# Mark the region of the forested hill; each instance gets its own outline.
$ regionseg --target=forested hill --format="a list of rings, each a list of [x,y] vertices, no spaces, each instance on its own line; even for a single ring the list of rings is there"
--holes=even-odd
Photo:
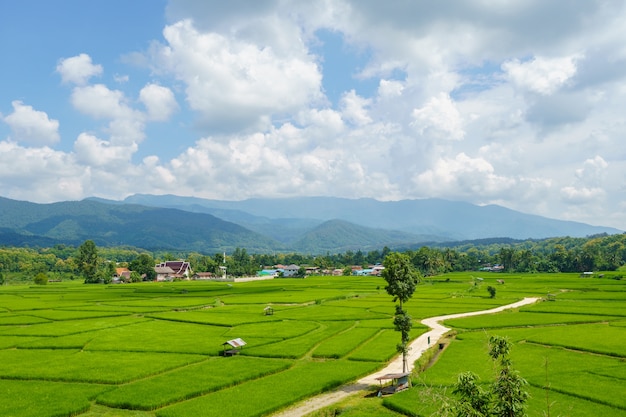
[[[429,237],[435,241],[469,240],[498,237],[507,237],[517,239],[537,239],[561,236],[583,237],[601,233],[613,234],[623,232],[614,228],[588,225],[583,223],[553,219],[522,213],[496,205],[478,206],[469,203],[436,199],[381,201],[370,199],[350,199],[330,197],[306,197],[271,199],[251,199],[240,201],[224,201],[168,195],[146,195],[138,194],[127,198],[123,202],[160,207],[175,207],[183,210],[207,212],[254,230],[261,224],[271,224],[274,230],[279,230],[286,219],[316,220],[318,225],[328,220],[342,220],[357,225],[371,228],[400,231]],[[301,231],[307,233],[310,229]]]
[[[245,247],[249,250],[262,252],[274,250],[281,245],[278,242],[230,222],[223,221],[209,214],[195,213],[180,210],[127,204],[121,205],[106,204],[94,201],[63,202],[50,204],[37,204],[0,198],[0,245],[31,246],[49,246],[56,243],[77,245],[88,239],[102,246],[120,246],[125,245],[148,249],[192,250],[209,253],[231,250],[237,247]]]
[[[491,238],[539,239],[560,236],[582,237],[602,233],[612,234],[621,232],[615,229],[532,216],[495,206],[482,207],[440,200],[409,200],[398,202],[381,202],[369,199],[353,200],[330,198],[309,198],[226,202],[171,196],[138,196],[123,202],[98,199],[42,204],[0,198],[0,245],[43,247],[59,244],[77,245],[90,239],[100,246],[131,246],[152,250],[194,251],[202,253],[230,252],[239,247],[254,253],[297,252],[312,254],[336,253],[351,250],[371,251],[387,247],[393,249],[416,248],[425,244]]]

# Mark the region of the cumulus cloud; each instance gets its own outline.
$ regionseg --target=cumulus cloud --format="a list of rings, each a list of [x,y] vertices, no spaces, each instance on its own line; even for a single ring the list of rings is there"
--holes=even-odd
[[[25,105],[20,101],[12,101],[13,112],[7,116],[3,118],[4,122],[9,125],[13,133],[13,140],[35,145],[47,145],[55,143],[60,140],[59,130],[59,121],[54,119],[50,119],[45,112],[34,110],[32,106]]]
[[[514,209],[567,219],[610,219],[613,225],[626,224],[626,215],[618,209],[626,199],[623,137],[626,133],[624,52],[626,7],[617,2],[574,1],[565,8],[557,2],[498,2],[459,0],[454,8],[435,2],[379,2],[348,0],[295,1],[277,0],[243,2],[169,0],[167,10],[168,23],[146,51],[120,50],[122,64],[133,64],[133,69],[114,67],[117,74],[132,73],[132,77],[113,75],[114,88],[107,84],[102,67],[85,54],[59,60],[57,70],[63,82],[71,85],[70,102],[85,117],[60,144],[70,152],[54,152],[45,146],[59,142],[58,122],[18,101],[20,108],[40,130],[38,137],[17,134],[17,108],[2,120],[14,130],[1,145],[26,167],[34,168],[36,158],[48,158],[42,168],[75,198],[96,194],[115,197],[136,192],[191,194],[204,197],[234,199],[262,196],[328,195],[388,199],[435,197],[501,204]],[[62,189],[17,169],[39,200],[62,195]],[[337,104],[323,96],[334,74],[329,67],[350,78]],[[321,31],[335,35],[346,55],[334,59],[316,37]],[[151,123],[160,122],[164,132],[181,129],[174,146],[160,129],[148,129]],[[42,146],[25,152],[22,143]]]
[[[70,101],[77,110],[96,119],[103,119],[110,120],[106,132],[110,135],[112,143],[127,145],[142,141],[145,136],[144,132],[146,115],[130,106],[126,97],[121,90],[112,90],[101,84],[78,86],[73,89]],[[161,117],[163,109],[154,106],[158,105],[154,101],[149,103],[157,116]]]
[[[414,109],[412,115],[415,120],[411,123],[419,132],[422,135],[432,136],[436,138],[447,140],[462,140],[465,134],[463,130],[463,125],[460,114],[455,104],[446,93],[441,93],[437,96],[433,97],[422,107],[418,109]]]
[[[582,58],[578,53],[577,55],[555,58],[535,57],[529,61],[523,62],[518,59],[507,61],[502,64],[502,68],[513,83],[521,87],[543,95],[550,95],[560,88],[575,75],[577,68],[576,62]]]
[[[6,141],[0,141],[0,187],[3,191],[3,195],[17,199],[32,201],[34,196],[38,197],[36,201],[54,201],[84,198],[85,194],[83,183],[84,167],[78,166],[70,154],[60,151],[56,151],[48,147],[23,147],[14,142]]]
[[[502,176],[497,174],[493,166],[486,160],[482,158],[472,158],[464,153],[460,153],[453,158],[442,158],[435,162],[434,167],[417,175],[414,179],[415,184],[426,194],[443,197],[461,196],[473,200],[481,198],[487,200],[500,197],[499,195],[516,184],[515,179]]]
[[[351,90],[343,95],[341,99],[342,114],[345,119],[356,125],[364,125],[372,122],[372,120],[368,113],[367,107],[371,104],[371,100],[358,96],[354,90]]]
[[[130,160],[130,156],[136,151],[136,145],[132,144],[129,146],[114,146],[111,142],[99,139],[95,136],[85,133],[81,133],[75,142],[74,148],[78,162],[91,167],[101,167],[105,166],[112,167],[126,163]]]
[[[190,20],[184,20],[165,27],[164,34],[167,44],[153,47],[154,58],[160,71],[167,70],[186,85],[186,96],[190,107],[200,113],[200,123],[215,127],[219,122],[223,127],[248,126],[265,127],[273,114],[292,114],[321,97],[321,75],[315,60],[304,50],[298,55],[283,55],[271,47],[227,37],[219,33],[198,31]]]
[[[155,84],[148,84],[140,91],[139,100],[146,106],[148,119],[155,121],[167,121],[174,112],[179,108],[174,95],[171,89]]]
[[[84,53],[79,54],[79,55],[68,58],[61,59],[57,65],[56,70],[61,76],[64,83],[72,83],[80,85],[83,85],[87,83],[91,77],[101,75],[103,71],[102,65],[97,64],[93,64],[90,56]]]

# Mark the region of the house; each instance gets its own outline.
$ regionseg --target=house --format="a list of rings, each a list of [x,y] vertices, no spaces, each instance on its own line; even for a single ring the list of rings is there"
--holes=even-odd
[[[113,281],[116,282],[130,282],[130,278],[131,272],[128,268],[121,268],[117,267],[119,268],[115,268],[116,272],[113,276]]]
[[[158,281],[168,281],[172,280],[175,274],[175,273],[171,268],[167,267],[160,266],[156,266],[154,269],[156,273],[156,276],[155,280]]]
[[[257,276],[264,277],[270,276],[272,277],[276,277],[278,274],[279,270],[277,269],[263,269],[259,271],[257,271]]]
[[[155,266],[155,271],[157,274],[157,281],[162,281],[168,279],[172,279],[176,278],[183,279],[190,279],[192,272],[189,262],[180,260],[178,261],[168,261],[160,263]],[[171,272],[166,269],[166,268],[170,268]]]
[[[297,275],[300,268],[298,265],[292,264],[291,265],[285,266],[283,270],[283,276],[286,277],[292,277]]]
[[[213,273],[209,272],[197,272],[191,277],[195,280],[203,280],[212,279],[214,278]]]

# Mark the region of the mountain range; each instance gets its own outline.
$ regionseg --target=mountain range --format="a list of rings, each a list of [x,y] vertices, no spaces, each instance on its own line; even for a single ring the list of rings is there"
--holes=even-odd
[[[77,245],[88,239],[101,246],[126,245],[152,250],[194,251],[211,254],[241,247],[255,253],[282,251],[310,253],[335,253],[350,250],[372,250],[384,247],[397,248],[417,247],[422,244],[502,237],[517,239],[537,239],[560,236],[581,237],[602,233],[622,233],[617,229],[526,214],[495,205],[483,206],[438,199],[408,200],[385,202],[372,199],[349,199],[325,197],[307,197],[276,199],[251,199],[240,201],[211,200],[192,197],[136,194],[121,201],[90,198],[85,200],[43,204],[0,198],[0,245],[27,246],[48,246],[58,243]]]

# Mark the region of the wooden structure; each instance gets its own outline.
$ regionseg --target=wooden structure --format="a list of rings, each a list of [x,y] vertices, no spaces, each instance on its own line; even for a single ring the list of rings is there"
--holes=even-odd
[[[378,396],[389,395],[408,389],[410,386],[410,373],[406,372],[402,373],[394,373],[386,374],[375,379],[379,381],[381,385],[378,392]],[[386,381],[391,381],[388,385],[384,385]]]
[[[226,357],[235,355],[239,354],[242,347],[247,343],[240,338],[236,338],[223,343],[223,348],[222,356]]]
[[[273,315],[274,313],[274,311],[272,307],[270,306],[266,306],[264,309],[264,314],[267,315]]]

